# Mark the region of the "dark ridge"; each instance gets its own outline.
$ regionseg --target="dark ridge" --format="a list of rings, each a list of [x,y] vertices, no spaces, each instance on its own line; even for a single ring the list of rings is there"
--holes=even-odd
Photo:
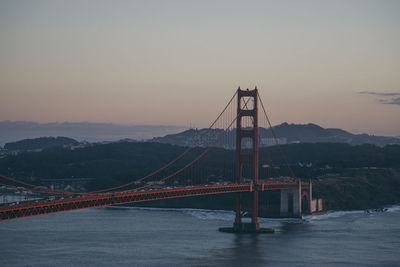
[[[5,149],[10,150],[26,151],[33,150],[39,150],[56,147],[59,147],[75,145],[79,144],[79,142],[71,138],[63,137],[39,137],[41,138],[27,139],[21,140],[21,141],[6,143],[4,147]]]

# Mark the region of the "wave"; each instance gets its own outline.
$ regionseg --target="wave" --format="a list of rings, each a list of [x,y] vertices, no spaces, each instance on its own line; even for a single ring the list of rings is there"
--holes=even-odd
[[[106,208],[113,209],[127,209],[142,210],[162,212],[178,212],[186,214],[197,218],[201,220],[213,220],[228,221],[233,222],[235,217],[235,211],[219,210],[202,209],[188,208],[166,208],[144,207],[115,206],[106,207]],[[335,211],[317,214],[307,215],[302,218],[259,218],[261,223],[277,223],[277,222],[294,223],[292,224],[314,221],[324,220],[342,217],[344,216],[360,214],[365,214],[365,210],[353,210],[349,211]],[[393,205],[385,207],[387,209],[386,212],[400,212],[400,205]],[[373,210],[372,213],[376,213]]]
[[[354,210],[352,211],[336,211],[319,214],[315,214],[303,216],[304,220],[309,221],[319,220],[323,220],[327,219],[343,217],[344,216],[354,214],[363,214],[366,212],[362,210]]]
[[[336,211],[319,214],[315,214],[304,216],[302,217],[307,221],[322,220],[341,217],[354,214],[365,214],[367,210],[353,210],[349,211]],[[400,205],[393,205],[391,206],[387,206],[382,209],[384,209],[383,212],[400,212]],[[381,213],[382,211],[375,211],[372,209],[368,209],[368,214],[375,213]]]
[[[219,210],[213,210],[193,209],[189,209],[191,210],[186,210],[182,212],[202,220],[213,220],[228,221],[233,222],[235,218],[235,214],[233,211]]]
[[[386,207],[388,212],[400,212],[400,205],[391,205],[393,206],[388,206]]]
[[[235,211],[223,210],[200,209],[190,208],[166,208],[144,207],[140,207],[118,206],[110,206],[105,208],[118,209],[128,209],[149,211],[166,212],[178,212],[186,214],[194,217],[201,220],[213,220],[226,221],[233,222],[235,218]],[[260,223],[273,223],[280,222],[291,223],[295,224],[304,222],[304,220],[300,218],[264,218],[260,217],[259,219]]]
[[[216,220],[229,221],[233,221],[235,217],[235,213],[233,211],[221,210],[200,209],[190,208],[167,208],[145,207],[139,207],[119,206],[110,206],[105,208],[114,209],[125,209],[142,210],[146,211],[169,212],[178,212],[190,215],[203,220]]]

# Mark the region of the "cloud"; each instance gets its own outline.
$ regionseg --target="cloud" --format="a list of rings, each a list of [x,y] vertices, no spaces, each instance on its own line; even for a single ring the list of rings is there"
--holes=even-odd
[[[389,104],[400,105],[400,97],[396,97],[398,98],[393,98],[389,100],[381,99],[378,101],[384,104]]]
[[[375,96],[384,97],[386,97],[386,99],[379,99],[377,100],[379,103],[386,104],[400,105],[400,92],[393,92],[387,93],[368,91],[361,91],[357,93],[360,94],[371,95]]]
[[[369,91],[362,91],[357,93],[362,94],[367,94],[371,95],[384,96],[400,96],[400,92],[386,93],[377,92]]]

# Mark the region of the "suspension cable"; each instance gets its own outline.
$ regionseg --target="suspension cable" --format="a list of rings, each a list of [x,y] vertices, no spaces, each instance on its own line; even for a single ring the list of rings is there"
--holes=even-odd
[[[147,175],[143,177],[125,184],[113,187],[95,191],[89,192],[74,192],[59,190],[50,189],[45,187],[34,185],[20,180],[5,176],[1,174],[0,175],[1,178],[17,183],[25,185],[34,188],[43,190],[57,194],[83,195],[95,195],[99,193],[110,191],[121,188],[129,186],[133,184],[144,180],[151,177],[165,169],[173,164],[185,155],[190,151],[209,133],[211,129],[217,122],[227,109],[235,98],[237,90],[228,103],[222,111],[214,121],[202,135],[196,140],[183,152],[177,157],[171,161],[160,168]]]
[[[218,143],[222,137],[226,134],[227,131],[237,119],[241,113],[243,111],[240,111],[236,117],[229,125],[218,137],[211,145],[210,147],[209,147],[193,160],[180,169],[171,174],[167,176],[162,179],[141,187],[132,190],[128,190],[131,191],[140,190],[151,186],[157,184],[170,178],[173,177],[181,172],[190,166],[201,158],[209,151],[213,148],[214,148],[214,145]]]
[[[283,151],[277,140],[277,138],[270,121],[263,103],[261,98],[258,92],[257,93],[259,97],[260,101],[263,111],[268,123],[272,134],[278,148],[281,154],[281,155],[285,162],[293,178],[294,177],[295,177],[294,173],[292,169],[289,164],[284,152]]]

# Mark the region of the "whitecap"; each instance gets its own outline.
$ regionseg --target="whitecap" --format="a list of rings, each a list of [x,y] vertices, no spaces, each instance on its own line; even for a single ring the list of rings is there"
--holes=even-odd
[[[365,213],[365,211],[359,210],[354,210],[352,211],[337,211],[329,212],[321,214],[315,214],[303,216],[303,219],[307,221],[320,220],[330,219],[333,218],[337,218],[353,214],[361,214]]]
[[[400,212],[400,205],[392,205],[394,206],[390,206],[386,207],[388,212]]]

